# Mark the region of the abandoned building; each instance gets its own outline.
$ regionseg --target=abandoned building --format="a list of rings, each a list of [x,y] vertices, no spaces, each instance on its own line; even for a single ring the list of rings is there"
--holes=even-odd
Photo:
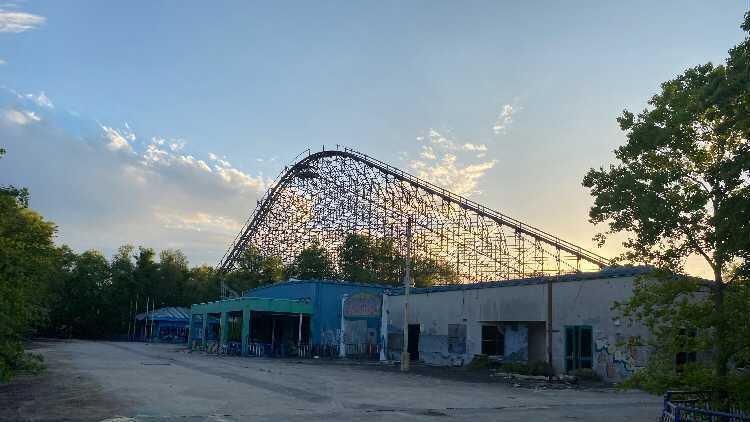
[[[416,288],[410,290],[407,321],[409,337],[408,350],[412,360],[434,365],[463,366],[478,356],[504,362],[521,362],[550,361],[558,374],[590,368],[606,380],[616,381],[624,379],[645,363],[647,350],[628,341],[635,336],[647,336],[647,329],[618,319],[611,305],[631,297],[634,279],[650,271],[649,267],[622,267],[593,272],[505,281]],[[191,312],[191,348],[212,353],[240,354],[252,356],[343,357],[389,360],[398,360],[402,351],[405,295],[403,289],[367,284],[321,280],[293,280],[246,291],[240,298],[193,305]]]
[[[135,318],[136,322],[135,327],[135,338],[144,341],[163,343],[186,343],[188,338],[188,329],[190,313],[189,309],[182,307],[164,307],[147,312],[137,314]]]
[[[558,374],[582,368],[592,369],[605,380],[621,381],[646,362],[646,348],[628,345],[628,339],[637,336],[646,336],[648,332],[644,326],[632,326],[618,318],[612,306],[615,301],[626,301],[632,294],[634,279],[650,270],[646,267],[610,268],[596,272],[485,283],[465,284],[411,289],[408,301],[408,350],[412,360],[438,365],[464,366],[479,354],[503,361],[533,362],[550,360]],[[388,359],[398,359],[402,348],[405,296],[402,288],[384,292],[382,330],[388,329],[383,339]]]
[[[369,284],[320,280],[291,280],[246,291],[240,298],[230,299],[193,305],[191,309],[191,349],[214,353],[224,353],[257,356],[342,356],[357,356],[377,359],[379,355],[382,293],[386,287]]]

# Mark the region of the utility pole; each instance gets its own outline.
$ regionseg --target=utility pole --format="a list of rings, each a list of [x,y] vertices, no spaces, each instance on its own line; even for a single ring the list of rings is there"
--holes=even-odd
[[[409,350],[408,315],[409,296],[411,284],[411,255],[412,233],[412,218],[409,216],[407,223],[406,234],[407,240],[407,244],[405,262],[404,291],[404,304],[403,327],[403,343],[401,357],[401,364],[400,369],[404,372],[409,370],[410,360]]]
[[[150,298],[147,296],[145,311],[144,316],[144,325],[143,329],[144,341],[145,343],[147,340],[147,336],[148,316],[148,310],[149,302]]]
[[[552,341],[553,333],[552,324],[553,318],[552,314],[553,310],[552,293],[552,288],[553,284],[552,277],[549,277],[547,281],[547,348],[547,359],[550,367],[554,368],[553,363],[553,349]]]
[[[155,303],[156,299],[155,298],[152,302],[152,313],[150,319],[150,333],[149,338],[150,336],[150,342],[153,338],[154,320],[154,315],[153,315],[155,307]]]

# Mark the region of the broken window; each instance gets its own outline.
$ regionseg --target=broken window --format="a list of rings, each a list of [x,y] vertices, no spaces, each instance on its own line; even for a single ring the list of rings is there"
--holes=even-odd
[[[504,353],[504,335],[501,329],[498,325],[484,325],[482,328],[482,354],[493,356],[502,356]]]
[[[466,324],[448,324],[448,352],[452,354],[464,354],[466,350]]]
[[[566,371],[570,371],[581,368],[592,369],[593,353],[593,341],[592,328],[589,326],[569,326],[565,328],[565,367]]]

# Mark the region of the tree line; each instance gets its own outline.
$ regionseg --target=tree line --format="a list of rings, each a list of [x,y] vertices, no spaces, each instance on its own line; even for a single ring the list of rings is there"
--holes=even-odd
[[[327,249],[316,243],[304,248],[288,266],[277,256],[265,256],[255,247],[251,246],[244,250],[236,264],[236,269],[224,276],[224,281],[235,290],[240,291],[292,278],[301,279],[328,279],[396,286],[403,283],[405,257],[397,250],[395,239],[371,237],[363,234],[352,233],[346,236],[342,243],[336,250],[336,259]],[[427,287],[437,284],[450,284],[460,282],[457,273],[451,265],[433,258],[416,256],[411,259],[413,284],[417,287]]]

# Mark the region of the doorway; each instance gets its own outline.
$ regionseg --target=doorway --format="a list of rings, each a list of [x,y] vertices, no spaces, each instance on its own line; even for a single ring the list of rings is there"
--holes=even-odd
[[[418,324],[408,324],[408,350],[410,361],[419,361],[419,349],[420,325]]]
[[[593,361],[593,338],[591,326],[567,326],[565,329],[565,367],[566,371],[571,371],[582,368],[591,369]]]

